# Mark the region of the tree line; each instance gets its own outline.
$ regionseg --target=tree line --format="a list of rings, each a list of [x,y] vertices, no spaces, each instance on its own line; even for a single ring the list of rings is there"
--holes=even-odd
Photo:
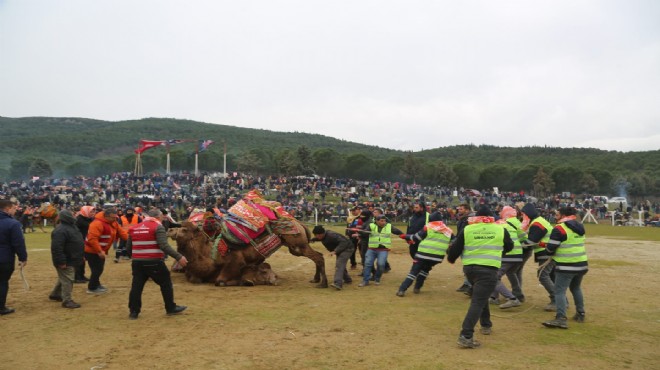
[[[561,192],[644,196],[660,194],[660,151],[622,152],[580,148],[526,147],[516,148],[466,144],[414,152],[405,152],[344,141],[321,135],[296,132],[288,133],[170,119],[151,119],[115,122],[70,118],[0,118],[3,134],[0,143],[0,177],[6,180],[26,178],[33,176],[97,176],[115,172],[132,171],[135,163],[134,150],[140,138],[156,140],[189,138],[196,139],[213,139],[217,143],[199,155],[199,170],[216,172],[223,170],[223,142],[227,145],[227,170],[263,175],[313,175],[370,180],[400,181],[430,185],[484,189],[496,187],[503,191],[523,191],[540,195]],[[194,167],[194,144],[176,145],[170,148],[172,171],[192,171]],[[154,148],[142,153],[144,172],[165,172],[165,148]]]

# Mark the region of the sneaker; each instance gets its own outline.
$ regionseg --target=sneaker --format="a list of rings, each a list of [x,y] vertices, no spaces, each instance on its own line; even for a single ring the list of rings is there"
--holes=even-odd
[[[584,323],[585,321],[585,313],[577,313],[573,316],[573,320],[579,323]]]
[[[468,290],[464,291],[463,293],[469,297],[473,296],[472,295],[473,290],[472,287],[469,287]]]
[[[465,292],[469,290],[470,288],[470,286],[466,284],[464,284],[457,289],[455,290],[458,292]]]
[[[465,337],[461,335],[459,337],[457,342],[460,347],[465,348],[478,348],[481,344],[473,338],[465,338]]]
[[[522,303],[526,302],[525,301],[525,296],[517,296],[516,298]]]
[[[82,306],[72,300],[69,300],[62,303],[62,307],[70,309],[74,309],[79,308]]]
[[[132,259],[128,256],[122,256],[121,259],[124,260],[130,260]]]
[[[366,282],[363,281],[359,283],[358,286],[359,287],[364,287],[370,285],[368,284],[370,283]]]
[[[119,263],[119,258],[114,258],[114,263]]]
[[[556,312],[557,308],[556,309],[556,304],[553,302],[550,303],[544,307],[544,311],[549,312]]]
[[[414,294],[420,294],[420,288],[414,288],[413,291]]]
[[[492,328],[490,327],[481,327],[480,329],[480,333],[484,335],[490,335],[492,332]]]
[[[489,304],[496,305],[500,305],[501,303],[499,299],[500,298],[489,298]]]
[[[175,308],[170,311],[167,312],[167,315],[175,315],[180,313],[186,310],[187,308],[187,306],[180,306],[176,305]]]
[[[335,288],[337,290],[342,290],[342,286],[338,285],[334,283],[333,283],[329,285],[331,286],[329,287]]]
[[[78,279],[74,280],[75,285],[76,284],[81,284],[89,282],[87,281],[89,280],[81,279]]]
[[[63,300],[61,296],[49,295],[49,300],[58,302],[62,302]]]
[[[350,280],[346,281],[345,279],[344,284],[352,284],[353,280]]]
[[[508,301],[500,305],[499,306],[500,309],[505,309],[515,307],[517,307],[521,305],[521,302],[517,299],[509,299]]]
[[[381,282],[377,280],[375,281],[375,285],[377,285],[377,286],[381,284]]]
[[[130,312],[129,314],[129,318],[130,320],[134,320],[138,319],[138,317],[139,313],[137,312]]]
[[[400,297],[404,297],[405,293],[404,291],[400,290],[398,292],[397,290],[396,296]]]
[[[92,290],[88,289],[87,292],[89,294],[103,294],[107,292],[107,290],[105,287],[101,286],[100,286],[95,289]]]
[[[547,327],[551,328],[555,328],[568,329],[567,321],[566,318],[556,318],[556,319],[544,322],[542,324]]]

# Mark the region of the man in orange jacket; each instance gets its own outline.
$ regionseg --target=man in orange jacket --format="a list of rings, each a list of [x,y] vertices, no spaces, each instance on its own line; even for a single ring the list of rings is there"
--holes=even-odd
[[[90,224],[85,243],[84,252],[85,258],[88,262],[91,272],[87,293],[92,294],[102,294],[107,292],[107,288],[100,284],[100,277],[103,272],[106,258],[108,251],[118,237],[123,240],[127,240],[128,236],[127,232],[121,228],[117,222],[117,212],[116,208],[112,207],[96,214],[95,218]]]

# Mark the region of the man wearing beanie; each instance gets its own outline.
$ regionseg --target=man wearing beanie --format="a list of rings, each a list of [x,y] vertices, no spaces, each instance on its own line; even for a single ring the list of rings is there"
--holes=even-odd
[[[330,286],[340,291],[343,287],[343,283],[351,283],[352,280],[347,271],[346,268],[347,263],[355,249],[354,244],[346,237],[338,233],[331,230],[326,230],[320,225],[316,225],[312,231],[314,236],[311,240],[312,242],[319,241],[323,244],[326,249],[331,252],[330,256],[336,256],[336,264],[333,282]]]
[[[464,274],[473,287],[470,305],[463,322],[461,331],[458,341],[459,346],[465,348],[477,348],[481,344],[474,339],[474,331],[477,321],[480,321],[482,334],[488,336],[491,332],[492,324],[490,317],[489,304],[488,300],[497,283],[497,272],[501,265],[502,254],[511,251],[513,247],[513,242],[507,230],[499,225],[495,224],[495,220],[488,206],[482,206],[478,211],[476,216],[469,219],[466,227],[459,232],[454,242],[448,250],[447,259],[450,263],[454,263],[461,256]]]

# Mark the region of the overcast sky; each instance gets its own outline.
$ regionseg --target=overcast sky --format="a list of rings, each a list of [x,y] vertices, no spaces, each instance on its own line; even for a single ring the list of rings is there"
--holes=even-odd
[[[113,121],[155,117],[181,118],[243,127],[314,133],[382,147],[413,151],[460,144],[511,146],[543,145],[627,151],[660,150],[660,1],[621,0],[483,1],[296,0],[232,1],[0,0],[0,115],[7,117],[48,116],[93,118]]]

